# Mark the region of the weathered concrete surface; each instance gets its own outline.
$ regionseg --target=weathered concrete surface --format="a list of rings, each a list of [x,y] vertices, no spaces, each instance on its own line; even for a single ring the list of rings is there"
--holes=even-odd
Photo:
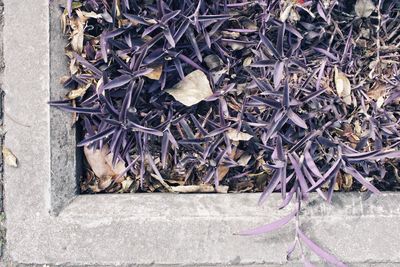
[[[3,141],[4,137],[3,126],[3,89],[2,91],[3,79],[4,62],[3,53],[3,13],[4,9],[2,0],[0,0],[0,151],[2,151]],[[3,250],[5,246],[5,217],[3,201],[4,197],[3,182],[3,158],[1,153],[0,156],[0,259],[2,258]]]
[[[64,206],[72,200],[78,192],[78,185],[77,178],[80,175],[78,162],[82,162],[76,150],[76,129],[73,125],[71,113],[64,112],[53,107],[50,111],[50,168],[51,174],[50,178],[49,205],[50,212],[54,214],[58,214]],[[62,33],[60,19],[61,11],[58,4],[65,4],[65,0],[54,0],[50,6],[49,15],[49,50],[50,56],[49,60],[50,84],[50,100],[60,100],[64,98],[68,91],[64,89],[60,83],[60,78],[68,74],[68,62],[64,50],[66,43],[66,39]]]
[[[50,88],[55,78],[50,75],[57,65],[50,57],[50,48],[57,37],[49,34],[49,0],[5,0],[5,59],[6,65],[4,87],[6,92],[5,107],[7,114],[12,114],[13,119],[5,117],[6,143],[18,157],[20,165],[17,169],[6,167],[4,175],[5,183],[5,208],[7,216],[7,265],[14,266],[21,264],[43,264],[67,266],[89,265],[98,266],[184,265],[191,266],[229,265],[276,266],[282,264],[298,266],[295,262],[287,263],[285,257],[287,245],[293,240],[293,223],[276,233],[254,237],[243,237],[232,234],[238,231],[272,221],[288,213],[290,209],[278,211],[279,196],[275,195],[262,207],[255,206],[259,194],[216,195],[181,195],[159,194],[104,195],[78,196],[69,204],[76,186],[67,182],[72,176],[54,175],[55,171],[62,171],[59,167],[53,168],[50,160],[58,158],[51,146],[61,149],[72,142],[67,135],[51,142],[52,129],[49,118],[54,118],[46,102],[54,95]],[[343,194],[335,198],[332,206],[321,203],[314,195],[302,218],[302,223],[307,234],[351,266],[398,266],[400,262],[400,195],[391,193],[361,201],[362,194]],[[75,155],[68,158],[63,163],[74,169]],[[49,211],[62,211],[58,216],[51,215]],[[56,187],[55,179],[61,180],[61,186]],[[66,121],[62,121],[59,127],[66,127]],[[313,261],[319,261],[314,255],[310,255]]]

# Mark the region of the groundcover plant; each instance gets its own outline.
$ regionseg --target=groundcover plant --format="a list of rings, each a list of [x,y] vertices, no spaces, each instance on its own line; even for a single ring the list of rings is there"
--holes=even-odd
[[[262,0],[90,0],[74,1],[68,0],[62,18],[63,29],[70,41],[65,51],[70,60],[70,76],[61,79],[65,87],[71,89],[65,100],[51,101],[53,106],[73,113],[73,122],[82,125],[84,137],[77,146],[84,147],[88,170],[81,183],[82,192],[248,192],[261,191],[260,204],[274,191],[281,191],[283,208],[294,200],[295,208],[287,217],[268,225],[241,233],[247,235],[265,233],[276,229],[296,219],[295,242],[288,252],[288,259],[297,245],[304,245],[329,262],[339,266],[345,265],[321,249],[300,231],[299,217],[302,203],[311,191],[315,191],[325,200],[330,202],[334,191],[358,190],[379,193],[379,189],[395,189],[399,187],[399,163],[400,73],[399,69],[400,45],[400,2],[395,0],[319,1],[287,0],[276,1]],[[302,253],[305,264],[310,265]]]

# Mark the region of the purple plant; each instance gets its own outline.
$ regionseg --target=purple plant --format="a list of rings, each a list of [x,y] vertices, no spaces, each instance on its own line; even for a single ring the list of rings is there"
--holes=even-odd
[[[279,228],[294,219],[299,222],[302,201],[306,199],[313,190],[330,203],[336,187],[350,179],[357,181],[348,188],[378,192],[377,185],[384,188],[385,181],[398,177],[400,98],[399,52],[400,2],[387,0],[329,1],[308,1],[172,0],[141,1],[131,0],[95,0],[75,1],[69,0],[63,17],[71,42],[67,48],[71,63],[72,75],[64,80],[64,86],[73,89],[66,100],[50,102],[53,106],[78,114],[86,137],[77,145],[96,150],[109,146],[113,166],[123,162],[123,170],[113,177],[109,189],[124,176],[138,177],[141,190],[154,180],[169,191],[173,191],[164,180],[173,180],[173,174],[178,175],[185,184],[213,183],[216,188],[221,184],[231,185],[251,180],[265,184],[259,203],[263,203],[273,191],[281,191],[283,208],[295,200],[297,208],[286,217],[271,224],[240,233],[246,235],[265,233]],[[325,260],[338,266],[345,266],[340,261],[320,248],[304,234],[297,222],[295,242],[287,257],[300,242]],[[311,264],[303,257],[306,266]]]

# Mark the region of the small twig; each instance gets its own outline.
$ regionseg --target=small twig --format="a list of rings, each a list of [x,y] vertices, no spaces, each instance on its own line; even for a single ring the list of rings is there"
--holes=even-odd
[[[31,126],[32,125],[27,125],[19,122],[9,114],[5,111],[4,110],[5,115],[11,120],[17,124],[24,127],[30,128]]]

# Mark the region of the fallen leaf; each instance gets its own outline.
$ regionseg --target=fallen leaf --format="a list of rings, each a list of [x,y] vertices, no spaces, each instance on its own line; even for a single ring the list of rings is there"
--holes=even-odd
[[[369,90],[368,90],[367,94],[371,99],[376,100],[386,92],[386,85],[382,83],[380,84],[376,84]]]
[[[112,171],[114,175],[118,175],[122,173],[125,169],[126,167],[124,162],[122,161],[118,161],[113,167],[112,161],[113,157],[113,153],[108,153],[105,158],[105,159],[107,163],[111,168]]]
[[[203,185],[196,185],[178,186],[172,186],[171,188],[174,192],[181,193],[210,193],[215,191],[214,187],[211,185],[205,184],[201,184]]]
[[[84,37],[84,24],[80,18],[72,18],[70,24],[72,29],[71,38],[71,46],[73,50],[79,53],[82,53],[83,49]]]
[[[91,12],[87,12],[79,10],[76,11],[76,12],[79,17],[82,21],[85,21],[89,19],[90,18],[98,19],[102,18],[102,14],[98,14],[92,11]]]
[[[75,74],[78,73],[79,69],[76,59],[77,58],[72,58],[70,61],[69,69],[72,76],[73,75]]]
[[[250,160],[252,156],[252,155],[249,154],[245,154],[241,156],[237,162],[238,164],[242,166],[246,166]]]
[[[360,17],[369,17],[375,9],[375,5],[373,4],[372,0],[357,0],[356,4],[355,5],[355,11],[357,16]]]
[[[5,147],[3,147],[2,152],[4,161],[6,165],[16,168],[18,167],[18,161],[16,157],[11,151],[11,150]]]
[[[98,178],[102,179],[103,178],[116,176],[120,174],[125,168],[125,163],[121,161],[117,162],[115,166],[112,165],[112,159],[113,155],[110,151],[109,147],[106,145],[99,149],[92,149],[85,146],[84,151],[85,156],[92,170]]]
[[[163,69],[163,65],[160,65],[155,67],[150,67],[154,70],[149,73],[144,75],[146,77],[153,80],[159,80],[161,77]]]
[[[291,12],[293,5],[294,4],[290,4],[286,6],[286,7],[280,15],[280,20],[283,22],[285,22],[288,18]]]
[[[380,96],[377,101],[376,103],[377,107],[377,108],[381,108],[383,105],[385,101],[385,98],[382,96]]]
[[[241,132],[238,131],[234,129],[230,129],[227,133],[228,138],[232,140],[233,141],[246,141],[250,140],[253,136],[247,133]]]
[[[229,186],[226,186],[220,185],[215,187],[215,192],[224,194],[228,193]]]
[[[223,64],[222,60],[216,55],[212,54],[207,56],[204,58],[204,61],[209,69],[212,70],[219,68]]]
[[[89,82],[87,85],[80,86],[79,88],[72,90],[67,94],[67,98],[71,100],[83,96],[91,85]]]
[[[343,189],[347,191],[351,190],[353,183],[353,177],[350,175],[346,173],[342,175],[343,180],[343,184],[342,185]]]
[[[191,106],[196,104],[200,102],[213,94],[207,77],[201,70],[196,70],[185,76],[183,80],[178,83],[172,88],[165,91],[173,96],[176,100],[180,102],[186,106]]]
[[[253,62],[253,58],[252,57],[248,57],[246,58],[245,58],[243,62],[243,66],[246,67],[250,66]]]
[[[351,92],[351,85],[349,80],[345,75],[345,74],[338,70],[336,66],[334,67],[335,75],[334,79],[335,83],[336,91],[339,97],[341,97],[344,103],[348,105],[352,105]]]
[[[162,177],[159,177],[158,175],[151,173],[153,174],[150,174],[152,178],[156,179],[163,187],[164,185],[165,190],[166,188],[168,192],[174,192],[171,186],[170,186],[164,181]]]
[[[230,169],[231,168],[224,165],[222,165],[217,168],[217,170],[218,180],[221,181],[223,180],[229,171]],[[228,154],[229,158],[233,160],[235,158],[237,150],[237,146],[234,146],[230,154]]]
[[[132,185],[134,180],[131,177],[127,176],[129,177],[125,177],[127,178],[121,182],[121,189],[117,192],[121,193],[127,192],[131,191],[129,190],[131,186]]]

